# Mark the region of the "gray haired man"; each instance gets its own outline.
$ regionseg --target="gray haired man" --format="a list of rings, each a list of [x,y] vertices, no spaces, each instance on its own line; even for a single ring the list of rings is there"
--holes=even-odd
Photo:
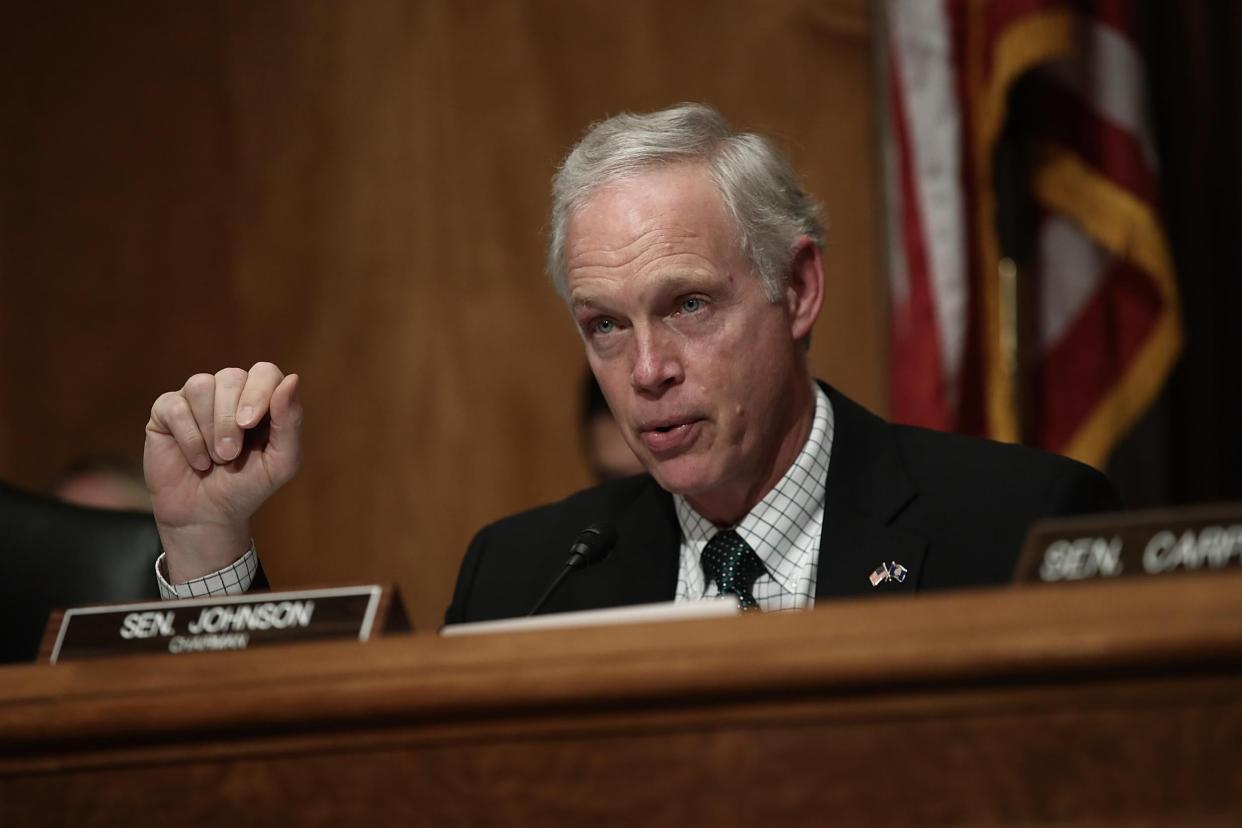
[[[806,344],[823,302],[823,231],[816,202],[804,192],[788,162],[761,136],[735,132],[715,110],[687,103],[648,115],[622,114],[593,126],[567,156],[556,176],[547,269],[578,325],[590,364],[628,442],[649,473],[609,483],[484,527],[468,549],[446,619],[455,622],[524,615],[561,569],[576,535],[590,523],[607,522],[617,531],[616,547],[604,561],[573,575],[545,606],[550,612],[733,594],[747,609],[794,610],[834,596],[999,582],[1007,577],[1026,528],[1037,516],[1114,509],[1116,496],[1104,476],[1072,461],[1030,450],[884,423],[809,373]],[[198,377],[157,400],[148,429],[146,473],[167,555],[157,568],[165,594],[199,594],[223,583],[244,590],[256,566],[249,540],[249,515],[297,469],[300,412],[294,378],[262,363],[250,371]],[[243,431],[263,421],[270,414],[271,439],[242,469],[223,476],[217,467],[235,460]],[[902,577],[873,579],[879,566]]]

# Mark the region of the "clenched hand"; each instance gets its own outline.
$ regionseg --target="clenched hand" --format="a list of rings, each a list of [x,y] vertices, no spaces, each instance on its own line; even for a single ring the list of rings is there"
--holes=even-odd
[[[180,390],[164,393],[154,403],[146,430],[144,470],[172,581],[182,582],[214,572],[234,562],[249,547],[250,519],[263,502],[297,472],[301,462],[300,439],[302,416],[297,374],[285,375],[272,363],[258,362],[248,372],[236,367],[190,377]]]

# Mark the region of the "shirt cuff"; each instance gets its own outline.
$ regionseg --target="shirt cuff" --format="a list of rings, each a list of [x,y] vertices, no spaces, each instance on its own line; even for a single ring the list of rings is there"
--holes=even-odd
[[[249,549],[234,563],[218,571],[187,582],[174,584],[169,581],[164,553],[160,555],[155,564],[156,575],[161,597],[165,600],[175,600],[181,598],[232,595],[238,595],[246,593],[253,583],[258,564],[256,548],[252,539]]]

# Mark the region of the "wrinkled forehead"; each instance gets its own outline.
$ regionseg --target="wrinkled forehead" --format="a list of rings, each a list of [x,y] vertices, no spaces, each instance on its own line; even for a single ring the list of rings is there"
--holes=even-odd
[[[569,217],[566,228],[565,248],[566,266],[572,269],[574,256],[590,249],[615,249],[637,243],[663,230],[665,234],[702,236],[734,246],[740,245],[738,228],[708,166],[701,162],[686,162],[643,169],[614,177],[599,185],[583,198]]]

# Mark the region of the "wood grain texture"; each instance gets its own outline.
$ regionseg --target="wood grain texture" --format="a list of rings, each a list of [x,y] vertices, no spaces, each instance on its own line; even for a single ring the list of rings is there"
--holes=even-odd
[[[167,3],[154,0],[105,5],[61,0],[0,10],[0,85],[6,103],[0,145],[0,475],[37,488],[66,460],[86,450],[137,455],[150,402],[192,373],[267,359],[301,373],[307,411],[305,472],[262,511],[256,531],[267,570],[275,585],[398,580],[418,626],[438,623],[468,539],[484,522],[565,495],[589,482],[577,451],[577,384],[585,362],[569,317],[541,274],[550,173],[558,159],[590,122],[624,109],[649,110],[683,100],[708,100],[742,126],[771,133],[786,147],[829,215],[828,298],[813,340],[816,372],[882,412],[886,407],[886,315],[880,257],[878,164],[870,12],[867,0],[733,0],[716,4],[553,0]]]
[[[360,645],[306,645],[275,651],[0,669],[0,807],[17,822],[112,825],[132,820],[136,808],[153,822],[263,824],[279,818],[312,825],[371,820],[425,824],[741,824],[793,822],[874,825],[1228,825],[1242,804],[1242,577],[1226,575],[1143,582],[1082,585],[841,604],[813,612],[683,624],[445,639],[424,635]]]

